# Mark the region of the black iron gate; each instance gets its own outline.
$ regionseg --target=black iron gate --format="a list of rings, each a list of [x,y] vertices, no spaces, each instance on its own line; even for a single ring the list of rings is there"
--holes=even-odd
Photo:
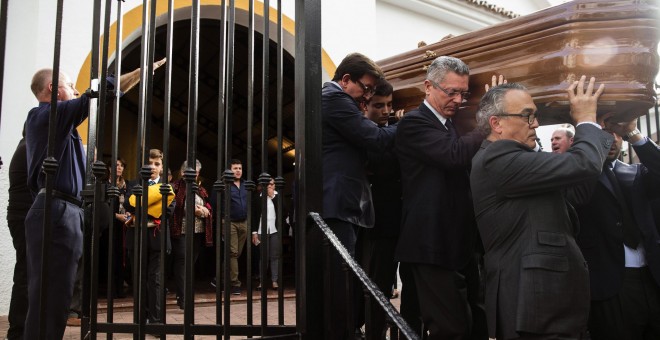
[[[229,340],[230,336],[256,337],[299,338],[304,333],[304,277],[296,274],[296,301],[303,309],[297,313],[296,325],[284,325],[284,285],[280,281],[276,300],[268,300],[266,286],[260,292],[261,313],[260,322],[253,322],[252,268],[250,242],[246,242],[247,266],[247,323],[232,324],[229,274],[230,242],[223,242],[223,235],[230,235],[231,188],[235,176],[229,169],[231,159],[237,156],[232,150],[235,100],[235,0],[220,1],[220,43],[217,126],[217,175],[213,190],[217,204],[213,207],[215,235],[215,276],[224,280],[217,284],[215,292],[216,305],[214,325],[195,323],[193,241],[196,182],[197,139],[200,66],[200,1],[193,0],[191,4],[190,46],[188,90],[186,166],[182,174],[186,184],[185,217],[185,282],[183,322],[175,323],[169,321],[165,305],[166,291],[161,288],[156,295],[160,305],[160,322],[149,323],[147,317],[147,258],[149,233],[156,232],[148,227],[149,192],[147,183],[150,177],[149,150],[162,145],[164,170],[170,166],[170,126],[174,0],[168,0],[166,62],[162,144],[152,144],[156,20],[157,0],[144,1],[142,8],[142,34],[140,46],[140,78],[137,120],[137,148],[134,163],[138,179],[131,191],[135,195],[134,232],[134,254],[132,258],[133,322],[118,323],[113,320],[115,300],[110,288],[113,280],[113,257],[114,228],[108,228],[108,277],[107,312],[103,318],[98,312],[99,298],[99,254],[103,207],[109,199],[111,211],[115,211],[115,199],[119,194],[116,167],[120,137],[121,102],[122,40],[117,39],[113,89],[108,88],[109,40],[99,37],[111,37],[110,24],[113,11],[117,19],[117,37],[122,37],[122,0],[95,0],[93,16],[90,90],[85,94],[91,97],[87,146],[86,188],[83,193],[86,204],[83,261],[83,309],[81,334],[83,338],[95,339],[100,334],[130,333],[140,340],[147,335],[181,334],[187,339],[200,335],[215,335]],[[282,2],[277,0],[277,23],[264,19],[261,77],[261,167],[256,184],[252,178],[253,138],[247,138],[247,155],[241,155],[247,161],[245,186],[248,190],[247,202],[252,201],[258,183],[264,191],[272,178],[278,191],[292,183],[285,183],[282,170],[282,109],[283,87]],[[299,98],[307,98],[302,107],[297,105],[297,123],[318,132],[318,126],[305,125],[305,117],[318,112],[320,89],[320,33],[314,39],[304,40],[305,32],[297,26],[297,50],[303,51],[305,63],[296,63],[296,75],[302,78]],[[255,1],[249,1],[248,48],[248,92],[247,135],[252,137],[254,111],[255,79]],[[320,1],[296,1],[297,23],[307,22],[309,31],[320,31]],[[159,192],[162,196],[160,236],[168,235],[172,217],[168,213],[170,184],[164,172]],[[303,196],[320,196],[311,192],[302,175],[309,161],[303,148],[297,148],[296,178],[302,178],[299,187],[306,191]],[[304,248],[305,218],[295,226],[297,273],[303,265]],[[275,120],[276,126],[274,136],[278,150],[275,168],[269,169],[267,143],[273,134],[267,122]],[[58,0],[54,73],[59,74],[59,45],[64,1]],[[160,264],[158,281],[163,288],[168,237],[160,237]],[[270,25],[277,25],[277,54],[270,56]],[[266,228],[261,228],[262,248],[268,249],[270,240],[282,243],[282,232],[277,240],[265,236]],[[277,229],[282,231],[282,196],[278,195]],[[276,112],[270,111],[269,94],[276,87]],[[276,58],[276,81],[270,81],[271,58]],[[277,320],[268,320],[269,305],[277,307]],[[266,0],[263,4],[265,18],[270,18],[271,4]],[[252,226],[251,204],[247,203],[247,226]],[[100,158],[105,153],[110,154],[109,167]],[[106,131],[104,123],[108,115],[111,122],[111,131]],[[262,211],[267,207],[266,195],[261,195]],[[261,263],[267,263],[267,251],[261,251]],[[265,281],[266,267],[261,265],[260,276]],[[42,282],[42,294],[53,294],[46,289]],[[262,213],[261,222],[265,225],[267,215]],[[45,223],[45,235],[50,229],[49,223]],[[279,277],[281,281],[283,267],[279,265]],[[302,13],[312,16],[303,21]],[[109,132],[110,145],[104,142]]]

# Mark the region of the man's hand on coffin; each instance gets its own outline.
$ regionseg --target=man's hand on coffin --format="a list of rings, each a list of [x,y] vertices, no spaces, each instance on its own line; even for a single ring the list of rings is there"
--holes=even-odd
[[[498,77],[495,75],[493,75],[491,80],[492,84],[492,87],[496,87],[495,86],[507,83],[507,81],[504,77],[503,75],[499,75],[499,80]],[[488,91],[490,88],[491,87],[487,84],[485,84],[485,91],[488,92]]]
[[[567,89],[571,110],[571,116],[576,124],[584,122],[596,122],[597,103],[598,99],[604,90],[604,84],[601,84],[595,92],[594,91],[595,78],[591,77],[586,90],[584,86],[587,77],[583,75],[580,80],[572,83]]]

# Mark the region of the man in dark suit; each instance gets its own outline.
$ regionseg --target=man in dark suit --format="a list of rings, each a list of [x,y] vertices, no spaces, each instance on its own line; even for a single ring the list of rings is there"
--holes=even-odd
[[[399,233],[401,217],[401,177],[399,165],[393,148],[381,153],[369,153],[367,169],[369,182],[371,187],[375,217],[375,228],[361,228],[358,234],[357,257],[361,266],[386,297],[391,298],[393,285],[396,279],[397,264],[394,260],[394,253]],[[361,105],[366,117],[380,127],[384,128],[394,123],[396,117],[391,117],[393,86],[384,79],[380,79],[376,84],[374,95]],[[371,312],[365,320],[364,315],[358,315],[358,320],[365,322],[366,339],[382,339],[386,324],[386,316],[383,309],[373,300],[369,300],[371,304]],[[364,303],[364,301],[358,296],[359,303]]]
[[[460,137],[451,121],[469,94],[468,89],[469,67],[457,58],[443,56],[435,59],[428,69],[424,83],[426,98],[418,109],[408,112],[397,125],[396,150],[401,170],[403,201],[401,230],[394,259],[401,262],[401,269],[404,299],[409,286],[416,287],[421,317],[432,339],[462,339],[474,332],[475,337],[485,325],[472,324],[472,309],[476,310],[475,320],[479,319],[477,303],[479,281],[477,267],[474,258],[477,234],[470,192],[468,170],[471,160],[484,137],[481,132],[474,131]]]
[[[591,307],[589,319],[589,329],[592,339],[660,339],[660,231],[653,216],[652,201],[660,195],[660,150],[657,145],[642,135],[636,128],[636,119],[627,123],[613,124],[603,119],[601,125],[615,137],[601,174],[598,178],[593,180],[590,200],[577,208],[581,228],[577,241],[590,267]],[[617,160],[622,147],[622,137],[632,145],[641,163],[629,165]]]
[[[390,147],[393,142],[396,126],[380,128],[363,116],[358,103],[372,97],[377,79],[382,78],[382,72],[376,64],[364,55],[353,53],[344,58],[337,68],[332,81],[324,84],[322,92],[323,210],[322,215],[330,228],[350,253],[354,257],[356,238],[356,229],[360,227],[371,228],[374,224],[374,213],[369,185],[365,169],[367,151],[380,152]],[[348,339],[353,328],[351,324],[353,320],[349,306],[353,300],[350,296],[353,287],[346,288],[346,277],[341,268],[341,261],[338,255],[333,249],[331,263],[332,267],[324,269],[322,265],[314,265],[310,276],[322,279],[324,271],[332,275],[332,280],[322,280],[326,286],[325,292],[332,292],[332,312],[327,319],[325,337],[331,339]],[[321,250],[319,245],[317,254],[309,254],[308,259],[311,263],[325,263],[320,254]],[[313,228],[310,232],[311,243],[320,242],[321,237],[319,228]]]
[[[612,142],[612,136],[601,130],[596,121],[596,101],[604,89],[603,85],[593,94],[595,78],[591,79],[585,92],[585,76],[568,88],[572,117],[577,124],[573,146],[564,154],[533,152],[538,124],[534,102],[524,87],[518,84],[505,84],[492,88],[482,97],[476,123],[489,135],[474,158],[470,177],[476,217],[485,252],[486,286],[486,309],[488,320],[489,336],[498,339],[577,339],[586,328],[589,309],[588,267],[573,237],[577,231],[570,216],[572,209],[569,203],[583,199],[584,192],[577,185],[597,177]]]

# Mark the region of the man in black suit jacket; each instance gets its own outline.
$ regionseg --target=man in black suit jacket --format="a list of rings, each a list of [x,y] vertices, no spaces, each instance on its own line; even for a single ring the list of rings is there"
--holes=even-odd
[[[365,168],[367,151],[382,152],[392,146],[396,129],[395,126],[380,128],[363,116],[358,103],[372,97],[377,79],[382,78],[382,72],[376,64],[364,55],[357,53],[353,53],[344,58],[337,68],[332,81],[324,84],[322,91],[323,210],[322,216],[350,254],[354,256],[356,239],[356,229],[360,227],[371,228],[374,224],[374,212]],[[318,277],[326,288],[324,292],[331,292],[331,311],[325,326],[325,335],[327,339],[348,339],[354,329],[351,312],[352,296],[352,287],[346,287],[346,275],[342,269],[340,257],[333,249],[330,268],[324,269],[320,246],[315,248],[308,255],[308,260],[311,265],[309,277]],[[321,234],[319,228],[313,228],[309,235],[311,244],[320,244]],[[322,301],[312,301],[309,305],[322,304]],[[330,279],[323,279],[324,273],[331,275]]]
[[[428,69],[425,83],[426,99],[417,109],[409,112],[397,125],[396,150],[401,169],[403,201],[401,230],[394,259],[401,262],[404,299],[409,286],[417,289],[419,306],[422,319],[430,334],[430,339],[462,339],[471,333],[472,323],[472,311],[476,306],[478,286],[478,275],[474,257],[477,234],[470,194],[468,171],[471,160],[483,139],[483,134],[476,130],[460,137],[451,121],[469,94],[468,89],[469,67],[457,58],[443,56],[435,59]],[[412,282],[404,275],[405,271],[412,273]]]
[[[500,339],[577,339],[586,329],[589,306],[589,281],[587,265],[574,239],[577,230],[570,216],[571,204],[583,198],[584,193],[578,185],[599,175],[603,162],[612,142],[612,136],[602,131],[596,121],[596,102],[603,89],[603,85],[593,94],[595,78],[591,79],[585,92],[583,75],[579,83],[572,84],[568,90],[572,117],[577,124],[573,146],[564,154],[533,152],[538,124],[534,102],[524,87],[518,84],[505,84],[492,88],[482,97],[477,117],[477,125],[489,134],[472,161],[471,182],[475,213],[485,252],[486,286],[486,309],[490,337]]]
[[[657,145],[642,135],[636,128],[636,119],[628,123],[612,124],[603,119],[601,124],[614,135],[614,140],[601,175],[593,180],[590,200],[577,208],[581,228],[577,241],[589,265],[591,296],[591,308],[589,320],[589,328],[592,339],[660,339],[660,231],[653,215],[652,201],[660,196],[660,150]],[[629,165],[617,160],[622,147],[622,137],[630,142],[642,163]]]
[[[399,233],[401,217],[401,177],[399,164],[392,148],[383,153],[369,153],[367,169],[375,213],[375,228],[361,228],[358,234],[356,256],[361,266],[386,297],[391,297],[393,285],[396,279],[397,264],[394,260],[394,253]],[[390,114],[392,110],[392,100],[393,86],[384,79],[380,79],[376,84],[375,92],[369,101],[363,103],[362,107],[367,118],[382,128],[390,126]],[[371,312],[365,320],[364,315],[357,315],[359,327],[363,321],[365,325],[366,339],[382,339],[386,324],[386,316],[384,310],[371,299]],[[364,301],[359,294],[357,298],[359,305],[358,313],[364,312],[362,309]]]

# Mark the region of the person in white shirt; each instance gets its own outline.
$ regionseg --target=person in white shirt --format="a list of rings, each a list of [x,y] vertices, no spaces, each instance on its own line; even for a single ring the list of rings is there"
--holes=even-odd
[[[253,211],[254,213],[252,233],[252,242],[255,246],[259,246],[261,242],[260,235],[267,234],[268,240],[268,249],[264,250],[262,246],[262,251],[267,251],[269,260],[268,263],[271,273],[271,289],[279,289],[279,265],[282,249],[281,242],[276,228],[277,222],[277,201],[276,197],[278,194],[275,188],[275,182],[272,177],[265,191],[262,190],[262,194],[255,200]],[[264,192],[267,194],[267,228],[262,234],[262,196]],[[262,283],[256,288],[261,290]],[[262,282],[266,279],[263,277]]]

